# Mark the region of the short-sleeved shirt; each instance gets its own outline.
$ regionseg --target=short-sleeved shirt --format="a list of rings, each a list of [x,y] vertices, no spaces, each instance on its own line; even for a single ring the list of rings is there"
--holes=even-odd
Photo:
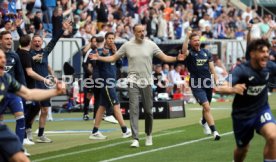
[[[260,110],[268,101],[268,93],[267,86],[269,79],[270,75],[276,75],[276,64],[270,61],[268,62],[266,67],[260,70],[253,69],[251,66],[249,60],[248,62],[238,65],[226,79],[233,86],[237,84],[241,84],[245,83],[247,88],[244,93],[243,95],[236,94],[232,105],[233,109],[232,114],[235,118],[244,119],[252,117],[262,110]]]
[[[212,62],[212,56],[210,52],[208,50],[204,49],[200,49],[200,51],[197,51],[193,49],[191,49],[189,50],[189,54],[187,57],[184,62],[184,64],[188,69],[188,70],[190,73],[190,81],[194,81],[194,85],[198,85],[199,82],[203,87],[203,79],[209,79],[210,81],[207,81],[208,86],[211,84],[211,74],[209,66],[209,62]]]
[[[33,89],[31,88],[35,88],[35,80],[27,74],[26,68],[32,68],[33,62],[33,60],[29,52],[29,51],[24,50],[22,49],[18,49],[17,52],[19,56],[24,72],[25,77],[26,79],[26,83],[27,87]]]
[[[161,49],[153,42],[149,40],[145,40],[144,39],[142,43],[138,43],[133,39],[123,44],[116,54],[120,57],[127,57],[128,61],[128,78],[129,82],[132,82],[137,84],[144,83],[148,85],[153,83],[152,74],[152,62],[153,56],[156,56],[162,53]]]
[[[116,67],[115,62],[110,63],[108,62],[99,62],[98,65],[100,73],[100,78],[107,79],[107,78],[111,78],[115,80],[116,78]],[[111,50],[107,49],[109,50],[109,53],[105,55],[103,53],[103,48],[98,48],[98,54],[103,57],[109,56],[113,55],[112,54]]]

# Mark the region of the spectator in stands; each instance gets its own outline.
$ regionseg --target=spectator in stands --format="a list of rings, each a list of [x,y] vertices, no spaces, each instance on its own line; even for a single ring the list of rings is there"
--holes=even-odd
[[[166,91],[166,87],[168,83],[168,80],[167,80],[165,75],[162,72],[162,66],[159,64],[155,66],[155,69],[153,74],[154,84],[156,88],[155,91],[155,98],[157,94],[160,93],[165,93]]]
[[[173,86],[173,93],[183,93],[184,85],[184,81],[180,74],[181,69],[181,65],[179,64],[174,67],[175,69],[171,71],[170,71],[168,76],[170,83],[171,86]]]
[[[99,32],[102,28],[102,25],[107,23],[108,21],[108,17],[109,11],[106,4],[105,5],[105,0],[98,0],[98,2],[95,7],[95,11],[97,15],[97,28]]]
[[[62,16],[63,12],[63,11],[61,7],[57,7],[53,10],[53,14],[51,18],[52,28],[52,37],[56,37],[56,36],[62,27],[63,15]]]

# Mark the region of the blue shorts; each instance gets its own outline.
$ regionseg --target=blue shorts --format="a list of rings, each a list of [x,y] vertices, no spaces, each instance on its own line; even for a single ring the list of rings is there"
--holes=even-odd
[[[193,95],[199,104],[202,104],[208,101],[210,103],[211,103],[212,97],[212,93],[213,89],[211,88],[191,88]]]
[[[233,123],[233,127],[236,143],[238,147],[244,147],[249,144],[249,143],[254,136],[254,131],[256,130],[257,133],[260,133],[260,130],[265,124],[270,123],[275,123],[276,125],[276,121],[274,117],[271,112],[270,108],[268,104],[266,104],[261,108],[262,110],[254,117],[246,119],[238,119],[233,116],[232,115]]]
[[[22,145],[17,136],[9,130],[7,126],[0,123],[0,161],[8,161],[8,159],[12,157],[14,154],[23,150],[22,147]]]
[[[12,93],[7,93],[7,94],[4,99],[2,103],[1,104],[2,109],[0,110],[0,114],[3,114],[7,108],[8,107],[9,107],[12,113],[20,112],[24,112],[24,108],[23,103],[21,98],[16,95]]]
[[[106,109],[114,106],[115,105],[119,104],[118,96],[117,96],[115,87],[110,87],[106,86],[102,88],[100,94],[100,106],[104,106]]]

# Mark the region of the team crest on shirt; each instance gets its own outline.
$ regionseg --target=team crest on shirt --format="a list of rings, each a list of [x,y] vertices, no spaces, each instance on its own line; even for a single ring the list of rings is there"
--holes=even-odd
[[[12,68],[14,66],[5,66],[5,72],[9,72]]]
[[[207,57],[207,54],[205,53],[204,52],[204,56]]]

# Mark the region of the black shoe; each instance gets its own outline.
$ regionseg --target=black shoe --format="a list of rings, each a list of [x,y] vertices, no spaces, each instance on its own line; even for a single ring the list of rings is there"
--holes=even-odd
[[[89,121],[89,117],[88,114],[84,114],[86,115],[83,115],[83,120],[87,121],[88,119]]]

